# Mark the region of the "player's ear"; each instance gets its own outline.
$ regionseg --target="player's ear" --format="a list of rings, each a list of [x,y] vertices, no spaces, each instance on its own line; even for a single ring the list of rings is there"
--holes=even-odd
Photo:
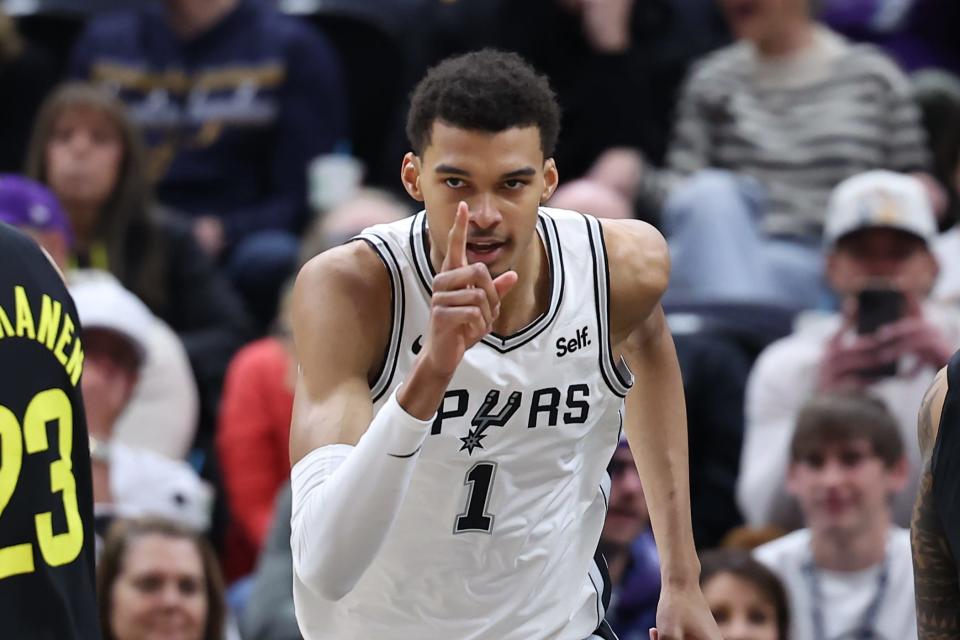
[[[407,152],[403,159],[401,169],[401,181],[407,193],[415,200],[419,202],[424,201],[420,183],[421,173],[421,166],[420,159],[412,152]]]
[[[559,176],[556,164],[553,158],[547,158],[544,163],[544,188],[540,198],[540,202],[544,203],[549,200],[558,186]]]

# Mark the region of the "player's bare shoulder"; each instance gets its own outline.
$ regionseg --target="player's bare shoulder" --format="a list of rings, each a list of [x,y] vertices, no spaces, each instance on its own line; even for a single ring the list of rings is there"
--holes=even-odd
[[[302,367],[307,371],[312,354],[329,353],[332,346],[339,344],[345,348],[333,350],[352,353],[350,360],[356,362],[369,362],[371,370],[378,364],[388,339],[392,309],[391,287],[389,275],[377,254],[365,241],[355,241],[328,250],[314,257],[303,266],[298,274],[293,294],[292,319],[294,338]]]
[[[611,308],[611,323],[615,335],[627,333],[646,319],[659,302],[668,284],[670,269],[670,260],[666,240],[653,226],[639,220],[602,220],[601,224],[606,248],[610,274]]]
[[[939,371],[924,397],[918,415],[918,437],[920,449],[924,461],[928,461],[932,454],[933,448],[937,438],[944,401],[948,388],[947,368],[945,367]]]

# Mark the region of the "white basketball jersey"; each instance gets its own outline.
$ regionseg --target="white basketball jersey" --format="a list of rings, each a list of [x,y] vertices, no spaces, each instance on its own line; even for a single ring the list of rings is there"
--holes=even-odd
[[[352,591],[338,602],[323,601],[295,578],[294,593],[299,626],[308,640],[330,639],[455,640],[585,639],[597,628],[604,616],[604,573],[593,561],[606,512],[610,481],[605,471],[620,437],[624,399],[633,378],[621,361],[614,362],[609,342],[609,278],[601,229],[596,219],[575,212],[541,208],[537,228],[548,258],[552,281],[549,308],[529,325],[509,337],[491,334],[466,352],[419,454],[409,489],[384,545]],[[392,332],[384,367],[371,391],[377,411],[410,371],[428,328],[433,277],[425,213],[410,218],[370,228],[360,236],[376,250],[390,274],[392,289]]]

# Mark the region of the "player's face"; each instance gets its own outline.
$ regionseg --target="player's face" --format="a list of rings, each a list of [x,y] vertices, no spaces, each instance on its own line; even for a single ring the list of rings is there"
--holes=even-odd
[[[64,110],[56,119],[51,136],[45,151],[45,158],[47,181],[52,189],[68,209],[78,207],[99,209],[109,200],[116,186],[124,153],[121,134],[106,114],[94,109],[77,107]]]
[[[889,507],[889,498],[902,489],[906,473],[903,464],[890,468],[874,453],[871,443],[863,437],[846,442],[826,444],[805,458],[791,464],[788,479],[788,489],[798,500],[807,525],[815,532],[855,535],[881,522]]]
[[[610,463],[611,488],[610,503],[601,536],[604,542],[620,546],[629,546],[633,541],[649,524],[647,507],[638,472],[629,449],[618,446]]]
[[[718,573],[711,577],[703,586],[702,591],[724,640],[779,640],[775,605],[752,582],[731,573]]]
[[[932,287],[938,272],[936,261],[923,240],[905,232],[884,228],[872,228],[853,233],[842,238],[827,259],[827,275],[832,287],[842,295],[854,295],[870,283],[884,281],[891,283],[902,291],[910,293],[920,298],[925,297]]]
[[[496,133],[489,133],[467,130],[437,122],[433,126],[430,142],[420,157],[407,153],[402,168],[402,179],[410,196],[425,203],[430,233],[432,261],[437,268],[443,261],[449,231],[453,223],[459,202],[466,201],[470,213],[466,255],[468,263],[483,262],[494,277],[516,266],[533,247],[538,208],[552,193],[557,183],[557,173],[553,159],[544,160],[538,127],[513,128]]]
[[[122,561],[122,567],[111,592],[112,604],[110,623],[114,637],[119,640],[201,640],[204,634],[207,612],[206,592],[202,559],[195,545],[189,540],[156,534],[148,534],[133,540]]]

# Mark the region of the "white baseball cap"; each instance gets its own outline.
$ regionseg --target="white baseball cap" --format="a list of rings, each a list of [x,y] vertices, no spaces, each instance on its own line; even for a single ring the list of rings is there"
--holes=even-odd
[[[84,329],[94,328],[111,330],[127,338],[134,348],[141,363],[144,361],[154,324],[156,320],[152,313],[140,299],[123,287],[117,279],[107,272],[92,270],[73,271],[69,276],[69,291],[74,301],[81,324]]]
[[[868,228],[890,228],[912,234],[929,243],[937,233],[937,224],[929,197],[923,184],[916,178],[908,175],[882,170],[875,170],[856,175],[843,181],[833,190],[829,201],[824,232],[824,242],[828,248],[833,247],[839,239],[853,232]]]
[[[214,491],[211,485],[200,477],[186,461],[169,459],[152,451],[129,447],[113,440],[111,446],[109,479],[116,515],[128,518],[155,516],[170,519],[198,531],[206,531],[210,528],[214,499]]]

